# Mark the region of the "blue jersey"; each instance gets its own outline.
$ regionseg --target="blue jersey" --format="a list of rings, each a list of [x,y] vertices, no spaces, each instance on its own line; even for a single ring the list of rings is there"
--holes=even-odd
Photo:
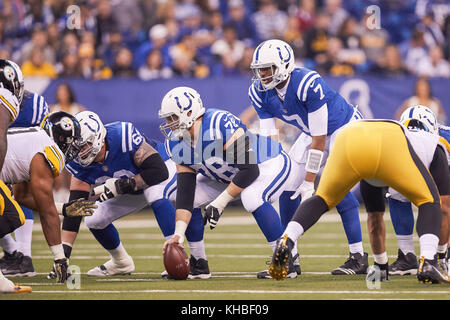
[[[354,107],[335,91],[330,88],[317,72],[304,68],[297,68],[291,73],[290,78],[284,99],[284,102],[280,100],[275,89],[264,91],[258,91],[255,82],[249,87],[249,98],[256,111],[261,119],[278,118],[288,123],[297,127],[310,136],[311,129],[308,116],[322,108],[325,105],[327,109],[327,128],[326,135],[330,135],[339,128],[348,123],[354,112]]]
[[[106,131],[107,154],[104,163],[93,163],[87,166],[83,166],[74,160],[65,166],[71,174],[78,179],[92,185],[96,185],[104,183],[108,178],[116,178],[131,177],[139,173],[140,169],[134,164],[134,156],[136,152],[142,144],[144,140],[144,136],[129,122],[116,122],[105,125]]]
[[[44,118],[49,112],[49,108],[43,97],[37,94],[28,92],[29,93],[24,94],[22,105],[18,116],[14,122],[9,127],[26,127],[39,126]]]
[[[268,137],[260,136],[249,131],[239,118],[226,111],[217,109],[207,109],[203,117],[199,136],[201,136],[193,148],[190,141],[180,140],[166,140],[165,144],[167,152],[171,158],[175,163],[187,166],[207,177],[225,183],[231,182],[234,176],[239,170],[235,161],[228,156],[224,150],[224,146],[238,128],[242,128],[248,137],[250,146],[254,152],[256,157],[256,162],[260,163],[275,157],[281,153],[281,145]]]

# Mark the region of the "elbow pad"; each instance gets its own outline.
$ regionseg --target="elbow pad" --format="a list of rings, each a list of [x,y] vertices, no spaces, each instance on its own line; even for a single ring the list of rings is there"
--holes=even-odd
[[[154,153],[145,159],[140,166],[141,171],[140,174],[146,184],[150,186],[156,185],[169,178],[169,173],[167,168],[164,162],[161,157],[158,153]]]

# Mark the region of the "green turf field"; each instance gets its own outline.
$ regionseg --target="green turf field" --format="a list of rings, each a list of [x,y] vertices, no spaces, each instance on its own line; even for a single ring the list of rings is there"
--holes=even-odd
[[[179,281],[162,279],[159,274],[164,270],[161,251],[163,239],[151,212],[146,212],[132,215],[120,220],[116,224],[126,249],[134,259],[136,270],[131,276],[120,276],[101,278],[93,278],[85,275],[88,270],[109,260],[108,254],[95,240],[88,230],[82,229],[74,247],[70,264],[79,266],[81,273],[80,288],[69,289],[66,285],[55,284],[53,280],[47,280],[46,276],[51,267],[51,255],[39,225],[35,223],[32,252],[35,269],[38,275],[31,278],[14,278],[15,282],[32,286],[33,292],[29,294],[11,295],[1,295],[0,299],[59,299],[63,300],[76,299],[163,299],[167,300],[180,299],[184,300],[209,299],[227,300],[240,299],[250,300],[279,299],[299,300],[316,299],[450,299],[450,284],[428,285],[418,282],[415,276],[392,277],[389,283],[381,283],[380,289],[368,289],[364,276],[331,276],[330,270],[342,264],[348,256],[348,249],[344,232],[337,213],[333,212],[327,214],[301,238],[299,249],[301,260],[302,275],[295,279],[289,279],[282,281],[256,279],[256,273],[266,268],[266,262],[271,258],[271,251],[252,217],[239,210],[235,209],[227,211],[215,230],[205,230],[206,251],[212,275],[212,279]],[[391,222],[387,220],[387,241],[389,258],[392,263],[397,252],[396,243]],[[362,219],[364,247],[369,253],[369,263],[374,262],[371,258],[364,213]]]

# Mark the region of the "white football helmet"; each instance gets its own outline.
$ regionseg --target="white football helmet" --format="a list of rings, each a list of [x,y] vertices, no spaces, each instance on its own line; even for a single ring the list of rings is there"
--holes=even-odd
[[[251,81],[255,83],[255,89],[262,91],[266,91],[274,88],[280,83],[287,79],[295,67],[295,60],[293,51],[290,45],[283,41],[282,40],[272,39],[263,42],[255,49],[252,62],[250,67],[253,72],[254,76]],[[260,73],[260,69],[264,68],[271,68],[272,72],[271,75],[263,77]],[[268,80],[272,81],[265,83]]]
[[[433,134],[438,135],[438,125],[436,117],[432,110],[425,106],[421,105],[416,105],[408,108],[403,112],[400,118],[400,122],[409,128],[415,128],[427,131]]]
[[[82,139],[80,147],[80,151],[76,160],[79,163],[84,166],[87,166],[91,164],[103,146],[105,140],[106,134],[106,129],[103,124],[99,117],[96,113],[89,111],[81,111],[74,116],[80,124],[81,128],[81,135]]]
[[[173,138],[178,139],[182,137],[185,130],[187,130],[194,124],[195,120],[202,116],[205,112],[201,98],[197,91],[188,87],[176,87],[168,92],[164,97],[161,103],[161,107],[158,114],[159,118],[165,118],[166,122],[160,125],[160,130],[167,139]]]

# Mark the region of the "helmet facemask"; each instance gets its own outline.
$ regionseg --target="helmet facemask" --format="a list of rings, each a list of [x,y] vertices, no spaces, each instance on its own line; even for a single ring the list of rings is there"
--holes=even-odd
[[[251,79],[254,84],[256,89],[260,91],[265,91],[270,90],[276,87],[280,83],[284,80],[280,74],[279,75],[279,70],[275,64],[270,64],[266,65],[250,66],[253,73],[253,78]],[[261,75],[261,71],[265,72],[266,71],[271,71],[271,73],[267,75]]]

